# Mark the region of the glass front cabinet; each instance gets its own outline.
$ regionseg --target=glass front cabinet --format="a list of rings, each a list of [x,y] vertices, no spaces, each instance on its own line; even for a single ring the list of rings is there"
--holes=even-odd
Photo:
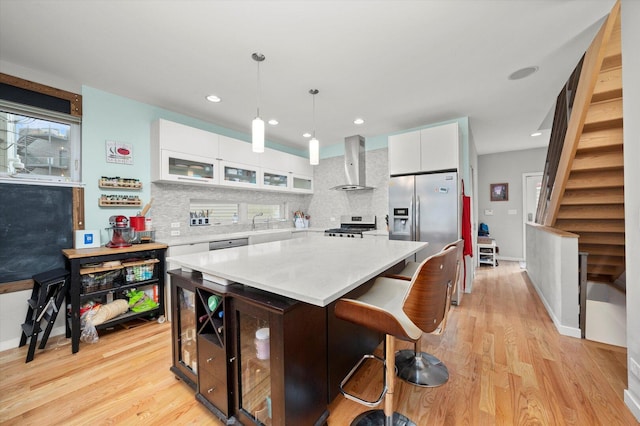
[[[197,365],[198,361],[197,354],[196,328],[195,289],[194,285],[187,281],[177,283],[177,281],[171,285],[172,293],[172,317],[173,363],[171,370],[174,374],[195,390],[197,386]]]
[[[220,161],[220,168],[222,173],[221,178],[221,182],[227,185],[249,188],[257,188],[260,181],[259,175],[260,169],[259,167],[224,161]]]
[[[271,332],[269,316],[267,312],[238,301],[233,301],[236,330],[235,340],[237,359],[237,404],[239,411],[238,416],[244,423],[247,419],[255,423],[269,426],[273,424],[273,418],[271,360],[271,351],[270,342]]]

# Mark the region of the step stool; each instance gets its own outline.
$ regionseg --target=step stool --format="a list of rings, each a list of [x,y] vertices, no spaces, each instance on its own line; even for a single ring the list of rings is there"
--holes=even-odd
[[[29,306],[24,325],[22,324],[22,333],[19,347],[25,346],[28,338],[31,338],[25,363],[27,363],[33,360],[39,333],[42,331],[41,324],[43,320],[47,323],[39,348],[44,349],[60,308],[64,301],[68,289],[69,277],[69,272],[65,269],[60,268],[34,275],[32,276],[34,283],[31,297],[27,302]]]

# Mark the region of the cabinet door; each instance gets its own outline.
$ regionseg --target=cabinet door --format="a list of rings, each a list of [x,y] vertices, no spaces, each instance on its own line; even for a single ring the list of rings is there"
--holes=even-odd
[[[248,165],[256,167],[260,166],[260,154],[253,152],[251,143],[239,140],[222,135],[219,135],[219,151],[218,158],[227,162],[234,162]]]
[[[173,365],[171,370],[193,388],[196,389],[198,364],[197,351],[196,328],[196,310],[195,305],[196,297],[195,290],[187,286],[179,285],[177,280],[173,280],[172,287],[172,301],[173,319],[172,323],[173,355]]]
[[[415,173],[421,171],[421,166],[420,161],[421,157],[420,138],[420,131],[415,131],[392,136],[389,137],[388,146],[389,168],[389,174],[393,175],[411,173]]]
[[[273,189],[286,190],[290,187],[290,183],[291,179],[289,174],[285,172],[281,171],[266,169],[262,169],[262,184],[263,188],[268,189]]]
[[[185,183],[190,183],[213,184],[217,183],[217,163],[214,159],[166,150],[161,150],[160,159],[161,164],[160,168],[161,172],[158,180]]]
[[[225,185],[236,186],[248,188],[257,188],[260,182],[261,170],[257,167],[249,165],[224,161],[220,161],[220,173],[221,171],[220,181]]]
[[[152,145],[155,141],[159,149],[165,149],[173,151],[202,156],[216,158],[218,154],[218,134],[195,128],[166,120],[161,119],[154,122],[155,131],[152,126],[152,135],[158,140],[152,141]]]
[[[309,159],[295,155],[289,154],[288,169],[287,171],[292,172],[290,173],[306,176],[313,176],[313,172],[314,170],[313,166],[309,164]]]
[[[421,150],[421,171],[432,171],[457,169],[459,165],[458,150],[458,123],[452,123],[450,124],[428,128],[420,130]]]
[[[305,176],[293,174],[292,177],[292,190],[296,192],[313,193],[313,178],[310,176]]]
[[[237,368],[237,381],[238,391],[237,396],[238,412],[241,422],[245,416],[257,424],[272,424],[272,408],[271,345],[271,330],[269,316],[266,312],[233,300],[234,310]]]

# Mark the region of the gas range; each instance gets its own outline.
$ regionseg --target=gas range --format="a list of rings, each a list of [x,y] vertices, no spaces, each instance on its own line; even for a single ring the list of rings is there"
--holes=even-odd
[[[340,228],[334,228],[325,230],[323,235],[331,237],[356,238],[363,238],[363,232],[375,230],[376,228],[376,217],[373,215],[365,215],[361,216],[341,216]]]

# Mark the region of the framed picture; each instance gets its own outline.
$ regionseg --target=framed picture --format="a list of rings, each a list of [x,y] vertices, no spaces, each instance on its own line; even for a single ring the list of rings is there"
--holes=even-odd
[[[495,184],[490,184],[490,197],[491,201],[508,201],[508,183],[499,183]]]
[[[106,152],[106,163],[128,164],[130,165],[133,164],[132,144],[125,143],[114,141],[107,140],[105,144]]]

